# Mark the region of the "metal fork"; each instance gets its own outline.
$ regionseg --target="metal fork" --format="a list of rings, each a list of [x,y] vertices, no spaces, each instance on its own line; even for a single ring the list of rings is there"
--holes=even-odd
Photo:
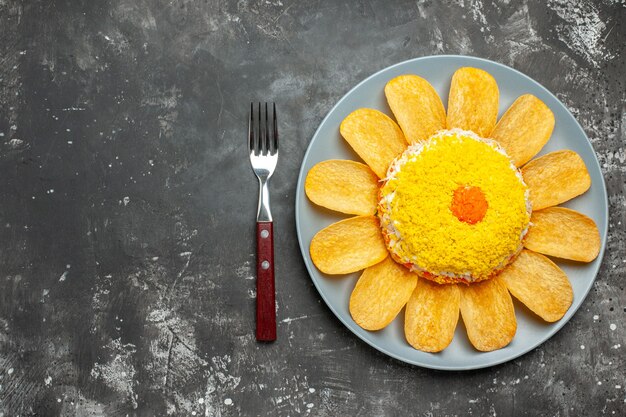
[[[248,131],[249,153],[252,168],[259,181],[259,196],[257,216],[256,238],[257,242],[257,256],[256,339],[260,341],[276,341],[275,281],[274,272],[273,221],[270,209],[270,197],[268,183],[276,167],[278,158],[278,134],[275,102],[272,106],[271,130],[269,120],[268,103],[265,103],[264,111],[259,101],[258,110],[255,118],[254,103],[251,103]]]

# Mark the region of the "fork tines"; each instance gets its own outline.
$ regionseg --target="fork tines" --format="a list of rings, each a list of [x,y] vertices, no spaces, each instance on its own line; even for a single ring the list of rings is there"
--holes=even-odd
[[[257,155],[272,155],[276,154],[278,147],[278,134],[276,112],[276,105],[272,102],[272,116],[271,114],[272,126],[270,130],[268,103],[264,102],[264,112],[260,101],[258,104],[258,110],[255,116],[255,105],[251,102],[249,122],[249,143],[250,151]]]

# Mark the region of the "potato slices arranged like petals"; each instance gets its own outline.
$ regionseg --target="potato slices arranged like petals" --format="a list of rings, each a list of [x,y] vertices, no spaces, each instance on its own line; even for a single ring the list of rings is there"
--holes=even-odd
[[[308,198],[316,204],[333,210],[349,214],[364,215],[371,215],[375,213],[378,200],[378,177],[368,166],[354,161],[344,160],[328,160],[319,163],[309,170],[305,182],[305,191]]]
[[[310,253],[312,261],[321,272],[328,274],[345,274],[361,270],[382,261],[388,254],[385,243],[380,230],[378,219],[373,216],[357,216],[337,222],[321,230],[313,237],[310,247]]]
[[[591,184],[591,179],[582,158],[575,152],[570,150],[562,150],[549,153],[531,161],[521,169],[522,175],[529,188],[531,205],[533,210],[538,210],[548,207],[554,206],[569,200],[587,191]]]
[[[460,311],[467,330],[469,340],[476,349],[482,351],[492,351],[508,345],[515,335],[517,326],[514,309],[511,297],[507,288],[500,278],[496,277],[485,281],[464,286],[460,286],[461,294]]]
[[[556,257],[578,261],[589,262],[596,258],[599,252],[601,244],[599,232],[595,223],[592,219],[576,211],[561,207],[551,207],[543,210],[533,212],[531,218],[531,225],[525,238],[524,243],[525,247],[533,251]]]
[[[419,350],[429,352],[438,352],[443,350],[451,343],[458,320],[460,304],[460,291],[457,285],[445,285],[437,284],[425,279],[420,279],[407,304],[405,315],[405,335],[410,345]]]
[[[440,130],[445,129],[446,125],[446,116],[443,104],[436,91],[428,81],[416,75],[401,75],[389,81],[386,85],[384,90],[389,105],[397,121],[410,144],[425,140]]]
[[[573,291],[568,278],[562,270],[545,256],[528,250],[523,250],[518,256],[516,260],[501,273],[500,277],[506,285],[513,296],[546,321],[553,322],[560,320],[568,310],[573,300]]]
[[[400,128],[393,120],[383,113],[373,109],[362,108],[354,111],[343,120],[340,126],[340,133],[355,151],[370,167],[380,178],[384,178],[391,162],[407,148],[407,142]]]
[[[361,327],[367,330],[379,330],[385,327],[396,317],[411,295],[417,283],[417,276],[388,257],[383,261],[366,269],[359,279],[350,297],[349,310],[355,322]]]
[[[457,70],[453,75],[448,100],[447,123],[447,129],[458,128],[472,131],[482,137],[488,137],[495,127],[497,118],[499,101],[499,91],[495,79],[487,72],[476,68],[464,67]]]
[[[533,95],[527,94],[521,96],[515,101],[498,122],[490,137],[500,143],[517,167],[522,166],[538,153],[548,141],[554,128],[555,120],[553,113],[543,102]]]

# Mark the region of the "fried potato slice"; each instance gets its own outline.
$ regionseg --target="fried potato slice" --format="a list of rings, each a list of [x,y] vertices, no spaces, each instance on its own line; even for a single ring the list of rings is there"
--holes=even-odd
[[[513,161],[517,167],[522,166],[538,153],[548,141],[552,133],[555,123],[555,119],[553,113],[543,102],[533,95],[525,94],[516,99],[498,122],[490,137],[499,142]]]
[[[507,288],[500,278],[496,277],[485,281],[464,286],[459,286],[461,293],[460,311],[467,330],[469,340],[476,349],[482,351],[492,351],[503,347],[509,344],[515,335],[517,326],[514,309],[511,297]]]
[[[564,272],[555,264],[543,255],[527,250],[523,250],[514,262],[501,272],[499,277],[505,283],[512,295],[547,322],[555,322],[562,318],[569,308],[573,300],[573,291],[569,280]]]
[[[361,270],[378,263],[384,259],[388,254],[385,243],[380,230],[378,219],[373,216],[357,216],[334,223],[319,231],[313,238],[310,245],[310,254],[313,262],[320,271],[327,274],[345,274]]]
[[[384,90],[389,105],[397,121],[410,144],[425,140],[438,131],[446,128],[446,118],[445,109],[441,100],[436,91],[428,81],[416,75],[401,75],[389,81],[386,85]]]
[[[472,131],[482,137],[487,137],[493,130],[496,124],[499,101],[499,91],[496,81],[490,74],[483,70],[470,67],[464,67],[457,70],[452,78],[448,102],[447,123],[447,129],[458,128]]]
[[[575,152],[570,150],[562,150],[549,153],[531,161],[521,169],[522,176],[529,188],[531,205],[533,210],[538,210],[548,207],[554,206],[569,200],[587,191],[591,184],[591,179],[582,158]]]
[[[375,214],[378,198],[378,177],[367,165],[353,161],[345,160],[327,160],[317,164],[309,170],[305,182],[305,191],[308,198],[314,203],[329,209],[349,214],[364,215],[371,215]]]
[[[531,218],[531,224],[524,240],[525,247],[536,252],[551,256],[578,261],[589,262],[598,256],[601,244],[599,231],[594,221],[581,213],[567,208],[559,207],[551,207],[542,210],[533,212]]]
[[[438,352],[443,350],[451,343],[458,320],[460,304],[460,291],[457,285],[445,285],[437,284],[425,279],[420,279],[407,304],[405,315],[405,336],[410,345],[419,350],[429,352]]]
[[[385,178],[389,166],[393,160],[407,148],[407,142],[400,128],[393,120],[383,113],[373,109],[361,108],[348,115],[342,122],[340,126],[340,133],[360,157],[366,162],[379,178]]]
[[[379,263],[366,269],[359,279],[350,297],[349,308],[352,317],[359,326],[367,330],[379,330],[387,326],[397,315],[407,302],[417,284],[417,275],[411,272],[406,268],[398,264],[388,257]]]

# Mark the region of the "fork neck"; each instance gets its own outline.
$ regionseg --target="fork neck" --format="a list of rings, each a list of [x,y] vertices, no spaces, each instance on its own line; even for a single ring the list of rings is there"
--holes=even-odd
[[[273,221],[270,209],[270,197],[268,183],[270,178],[263,178],[259,177],[259,195],[257,217],[257,222],[271,222]]]

